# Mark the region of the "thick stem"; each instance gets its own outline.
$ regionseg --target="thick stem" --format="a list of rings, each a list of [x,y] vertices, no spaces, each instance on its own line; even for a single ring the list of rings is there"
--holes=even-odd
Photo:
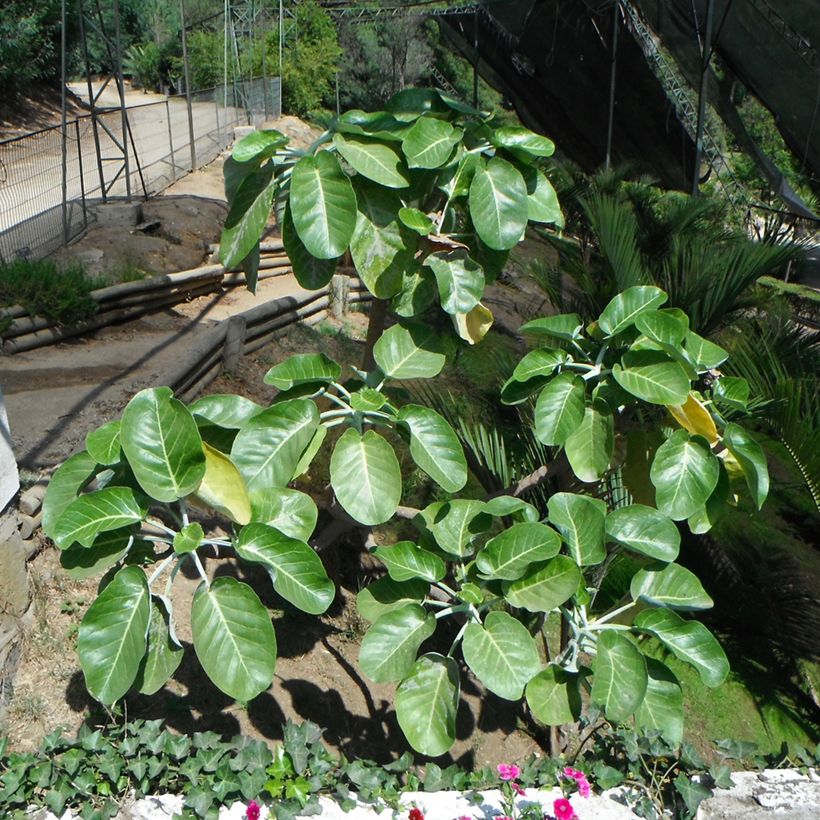
[[[362,364],[362,370],[370,372],[375,366],[375,361],[373,357],[373,349],[377,341],[383,333],[386,320],[388,303],[387,300],[375,299],[371,303],[371,308],[369,317],[369,321]]]

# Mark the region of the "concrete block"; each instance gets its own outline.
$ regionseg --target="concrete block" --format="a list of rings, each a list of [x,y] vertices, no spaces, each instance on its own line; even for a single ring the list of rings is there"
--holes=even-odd
[[[19,490],[19,480],[16,459],[12,449],[12,440],[1,387],[0,388],[0,513],[1,515]]]
[[[21,617],[27,610],[30,602],[26,564],[26,548],[18,530],[19,526],[17,512],[0,516],[0,611],[16,618]]]

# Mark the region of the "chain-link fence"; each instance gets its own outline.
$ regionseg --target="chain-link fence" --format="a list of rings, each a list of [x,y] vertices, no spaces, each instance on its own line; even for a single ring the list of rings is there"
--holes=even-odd
[[[212,162],[232,142],[235,126],[258,123],[281,114],[280,80],[276,78],[242,83],[192,93],[189,120],[187,100],[183,95],[125,109],[125,123],[121,109],[98,112],[67,121],[65,129],[60,125],[0,142],[0,261],[43,257],[81,234],[89,226],[89,203],[110,199],[139,198],[158,193],[187,172]]]

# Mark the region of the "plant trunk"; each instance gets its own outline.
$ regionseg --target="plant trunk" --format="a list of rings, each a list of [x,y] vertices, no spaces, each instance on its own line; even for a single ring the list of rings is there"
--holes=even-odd
[[[373,349],[377,341],[383,333],[386,320],[388,300],[374,299],[371,304],[369,316],[369,320],[361,369],[365,371],[371,371],[375,366],[375,361],[373,357]]]

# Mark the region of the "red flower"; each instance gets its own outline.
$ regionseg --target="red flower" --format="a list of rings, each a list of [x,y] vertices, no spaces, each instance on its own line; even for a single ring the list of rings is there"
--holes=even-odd
[[[513,764],[502,764],[497,765],[497,770],[501,780],[508,781],[512,781],[519,777],[521,772],[519,767]]]
[[[591,790],[589,782],[585,774],[579,770],[567,766],[563,771],[565,777],[575,780],[578,786],[579,794],[582,798],[589,798]]]
[[[247,805],[245,816],[246,816],[247,820],[259,820],[261,807],[256,801],[252,800]]]
[[[564,798],[559,798],[554,801],[553,808],[556,820],[576,820],[576,815],[572,806],[568,799]]]
[[[517,795],[521,796],[525,796],[525,790],[518,784],[514,782],[509,783]]]
[[[409,812],[409,820],[425,820],[423,812],[418,807],[412,807]]]

